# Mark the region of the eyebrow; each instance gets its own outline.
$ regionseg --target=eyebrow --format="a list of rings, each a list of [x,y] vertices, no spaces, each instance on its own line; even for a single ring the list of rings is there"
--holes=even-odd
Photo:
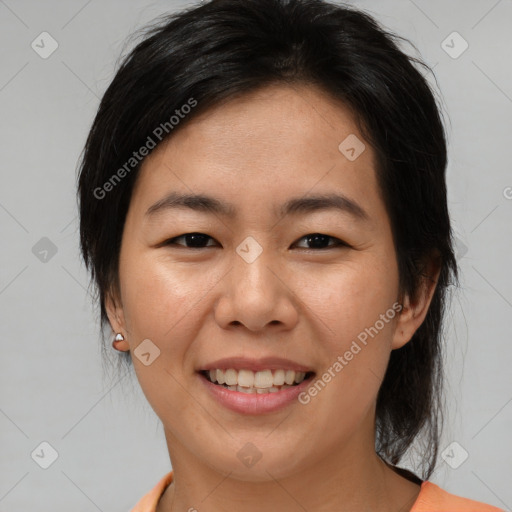
[[[341,194],[330,194],[312,195],[293,198],[285,202],[276,212],[280,216],[305,214],[323,210],[337,210],[350,215],[356,220],[369,221],[369,215],[357,202]],[[148,208],[145,214],[146,217],[151,217],[160,212],[175,209],[190,209],[194,211],[220,215],[220,216],[236,218],[237,213],[236,209],[232,204],[223,202],[213,197],[202,194],[186,194],[175,192],[171,192]]]

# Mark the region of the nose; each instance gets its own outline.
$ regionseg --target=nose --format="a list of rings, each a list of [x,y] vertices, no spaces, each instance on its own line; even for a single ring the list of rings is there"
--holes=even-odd
[[[298,320],[298,311],[300,304],[297,293],[293,288],[293,280],[283,267],[283,263],[278,260],[277,254],[272,253],[270,249],[260,250],[258,255],[254,255],[254,246],[241,244],[233,255],[231,269],[222,281],[220,296],[217,302],[215,314],[218,324],[227,330],[232,326],[243,326],[254,333],[270,328],[274,331],[293,329]],[[243,251],[249,247],[249,251]]]

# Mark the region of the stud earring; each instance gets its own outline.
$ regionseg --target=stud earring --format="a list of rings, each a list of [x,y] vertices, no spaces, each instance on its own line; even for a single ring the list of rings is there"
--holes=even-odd
[[[116,350],[123,352],[123,350],[118,349],[116,346],[116,345],[118,341],[122,341],[125,339],[123,335],[121,333],[117,333],[113,342],[112,343],[112,347]]]

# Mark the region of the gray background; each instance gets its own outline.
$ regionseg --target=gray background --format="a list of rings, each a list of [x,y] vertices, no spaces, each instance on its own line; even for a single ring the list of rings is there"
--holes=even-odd
[[[75,188],[77,162],[101,96],[113,76],[116,61],[129,34],[159,14],[186,6],[191,2],[107,1],[46,1],[0,0],[0,106],[1,110],[0,271],[1,354],[0,365],[0,511],[45,510],[128,511],[170,468],[162,427],[132,376],[106,378],[102,373],[96,312],[87,291],[88,277],[79,258]],[[450,209],[458,239],[458,257],[462,273],[462,290],[454,296],[446,324],[448,421],[441,449],[455,441],[460,444],[445,456],[455,470],[442,457],[432,480],[451,492],[494,504],[507,510],[512,510],[511,465],[512,400],[510,319],[512,312],[512,280],[510,271],[512,200],[511,150],[512,121],[512,0],[433,1],[419,0],[368,0],[352,2],[376,16],[385,26],[412,40],[427,63],[434,67],[448,120],[449,156],[448,180]],[[46,30],[60,45],[50,57],[43,59],[30,46]],[[470,45],[457,59],[445,52],[461,50],[461,40],[444,39],[456,30]],[[47,470],[39,466],[51,455],[41,442],[49,442],[59,456]],[[58,252],[40,252],[51,245],[48,238]],[[469,457],[461,464],[464,449]]]

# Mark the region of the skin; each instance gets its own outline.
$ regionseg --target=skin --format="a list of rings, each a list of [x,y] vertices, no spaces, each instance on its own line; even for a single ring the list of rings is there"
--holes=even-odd
[[[107,308],[113,331],[122,333],[126,340],[117,344],[119,350],[130,350],[137,377],[148,401],[162,421],[175,478],[160,500],[157,512],[196,510],[293,511],[409,511],[421,488],[397,474],[374,453],[376,399],[391,352],[407,343],[425,318],[440,270],[431,263],[426,267],[430,274],[414,302],[399,293],[396,256],[389,219],[376,181],[374,153],[369,144],[355,161],[349,161],[337,147],[351,133],[362,139],[349,109],[314,87],[275,85],[211,109],[184,125],[145,159],[133,193],[123,233],[119,271],[121,290],[107,297]],[[403,308],[306,406],[296,402],[280,411],[253,417],[229,411],[208,396],[194,370],[217,358],[238,355],[257,358],[269,355],[284,357],[311,367],[320,377],[367,327],[371,326],[400,299]],[[289,198],[333,191],[345,194],[364,208],[370,219],[364,223],[344,212],[329,210],[277,217],[272,209]],[[170,191],[204,193],[233,204],[239,212],[236,218],[189,210],[166,210],[147,220],[145,211]],[[236,253],[237,246],[249,235],[258,241],[264,252],[250,265]],[[143,339],[150,339],[160,350],[160,356],[147,367],[132,353]],[[187,248],[187,239],[179,238],[176,246],[158,244],[192,231],[207,234],[202,249]],[[249,441],[261,452],[261,459],[250,468],[241,463],[236,453]],[[321,247],[334,246],[329,249],[316,248],[304,236],[315,233],[330,235]],[[349,246],[335,247],[338,238]]]

